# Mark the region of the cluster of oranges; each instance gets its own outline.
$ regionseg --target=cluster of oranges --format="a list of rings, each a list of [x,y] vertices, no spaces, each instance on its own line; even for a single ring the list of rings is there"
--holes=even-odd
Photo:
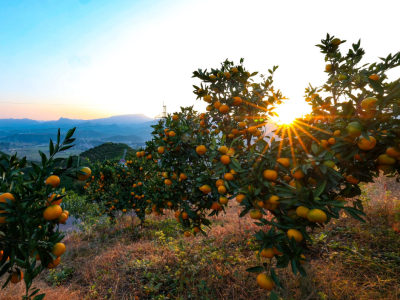
[[[64,174],[83,181],[90,177],[91,170],[87,168],[74,168],[72,158],[64,159],[53,159],[56,154],[71,148],[75,129],[70,129],[62,142],[59,130],[55,144],[51,140],[49,149],[50,157],[41,152],[42,161],[40,165],[31,162],[29,168],[26,158],[19,159],[16,154],[10,157],[4,155],[0,157],[0,179],[1,183],[0,198],[0,230],[3,234],[0,238],[0,263],[3,269],[2,275],[9,275],[6,283],[10,282],[14,284],[24,279],[27,285],[26,298],[33,281],[44,269],[54,268],[59,264],[66,247],[61,241],[63,237],[57,228],[58,225],[66,222],[69,216],[69,212],[61,208],[63,196],[65,198],[64,189],[60,189],[61,179]],[[36,265],[35,260],[41,261],[40,265]]]
[[[158,164],[152,166],[155,175],[149,183],[153,196],[149,212],[170,209],[174,210],[176,219],[185,229],[184,235],[188,237],[203,231],[203,227],[211,224],[209,217],[223,212],[230,199],[236,198],[243,208],[241,216],[249,215],[261,229],[256,237],[260,245],[261,257],[269,259],[268,265],[253,269],[271,271],[271,276],[260,274],[256,279],[261,287],[270,290],[279,282],[271,263],[273,258],[290,262],[297,267],[293,271],[306,275],[302,266],[306,261],[303,244],[313,242],[308,234],[310,229],[321,227],[332,218],[339,218],[341,210],[361,221],[363,216],[361,201],[357,197],[360,193],[359,182],[371,182],[382,170],[386,174],[395,174],[399,172],[400,137],[398,131],[399,126],[395,111],[399,100],[395,93],[399,83],[383,83],[385,71],[396,64],[378,64],[369,69],[357,69],[340,61],[339,46],[343,41],[329,37],[321,45],[321,52],[325,53],[330,66],[326,68],[329,78],[325,87],[317,89],[310,87],[306,89],[305,101],[312,105],[312,113],[289,124],[280,124],[268,137],[264,126],[274,111],[275,105],[279,105],[285,98],[272,87],[275,68],[259,84],[251,80],[252,75],[243,68],[226,61],[221,68],[210,72],[196,71],[193,76],[202,80],[201,86],[195,86],[194,94],[209,104],[206,113],[198,114],[190,107],[167,118],[154,127],[153,140],[148,143],[147,151],[158,159]],[[363,54],[358,45],[352,45],[360,59]],[[349,95],[356,89],[364,91],[357,97]],[[335,89],[334,96],[323,96],[319,93],[330,93]],[[391,61],[400,60],[396,55]]]

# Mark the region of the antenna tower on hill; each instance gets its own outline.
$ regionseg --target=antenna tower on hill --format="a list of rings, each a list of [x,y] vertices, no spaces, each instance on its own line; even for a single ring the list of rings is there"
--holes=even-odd
[[[159,114],[154,118],[156,119],[165,118],[167,117],[166,104],[165,106],[163,101],[163,112]]]

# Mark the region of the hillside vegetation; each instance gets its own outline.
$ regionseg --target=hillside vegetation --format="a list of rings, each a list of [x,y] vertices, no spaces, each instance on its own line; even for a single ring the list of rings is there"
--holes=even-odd
[[[125,144],[108,142],[95,147],[81,153],[80,156],[83,158],[87,158],[92,162],[98,161],[102,161],[108,159],[122,158],[125,149],[127,150],[131,150],[133,149]]]
[[[245,272],[246,265],[258,263],[260,259],[256,251],[258,247],[252,233],[256,227],[249,216],[238,220],[240,208],[236,201],[232,201],[224,218],[215,218],[216,226],[209,232],[207,237],[200,235],[189,240],[182,235],[182,230],[172,213],[162,216],[148,216],[143,229],[139,229],[129,216],[120,217],[115,225],[111,225],[102,218],[93,216],[86,218],[80,227],[81,232],[68,234],[64,241],[68,250],[58,269],[45,271],[34,284],[47,294],[46,299],[74,300],[85,299],[208,299],[246,299],[259,300],[267,298],[265,292],[258,288],[250,273]],[[336,299],[396,299],[400,291],[400,261],[399,257],[400,239],[394,228],[400,216],[399,187],[395,180],[381,176],[375,183],[363,185],[363,203],[366,207],[367,223],[363,224],[346,215],[340,220],[333,220],[311,234],[315,244],[305,252],[310,261],[305,266],[309,275],[305,278],[299,275],[295,276],[288,270],[278,270],[285,288],[276,290],[280,299],[313,300]],[[0,291],[0,299],[15,300],[23,293],[24,285],[20,284]]]

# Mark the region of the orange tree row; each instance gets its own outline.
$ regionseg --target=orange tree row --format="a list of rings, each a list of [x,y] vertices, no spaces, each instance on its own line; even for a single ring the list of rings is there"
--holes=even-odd
[[[125,164],[115,160],[109,160],[92,164],[92,178],[90,182],[86,183],[85,187],[88,201],[100,204],[101,214],[107,214],[111,221],[115,221],[116,213],[119,211],[125,213],[130,212],[134,212],[139,219],[143,221],[145,217],[146,209],[149,205],[147,197],[148,192],[146,187],[150,174],[145,173],[149,170],[151,165],[155,163],[151,156],[140,149],[128,153]]]
[[[186,229],[186,237],[203,231],[201,225],[211,225],[208,217],[221,213],[230,199],[236,198],[243,208],[241,218],[248,214],[261,229],[254,234],[260,245],[260,256],[267,259],[263,266],[251,267],[248,272],[262,272],[257,277],[258,285],[267,290],[272,290],[279,282],[272,264],[275,260],[277,268],[285,268],[290,265],[294,273],[306,274],[302,265],[307,261],[303,251],[312,241],[308,234],[310,230],[321,227],[332,218],[339,218],[341,210],[361,221],[364,215],[361,201],[356,197],[360,195],[359,182],[372,182],[382,169],[387,175],[397,175],[399,170],[400,148],[399,124],[400,80],[388,82],[386,72],[400,64],[400,54],[390,55],[381,62],[370,65],[358,66],[364,54],[359,42],[354,44],[346,55],[341,54],[339,47],[344,41],[328,36],[318,46],[325,55],[327,82],[320,88],[307,87],[304,101],[311,103],[312,110],[310,114],[289,124],[282,124],[274,132],[269,144],[265,141],[270,137],[264,127],[276,104],[280,104],[284,97],[272,87],[274,67],[269,77],[261,76],[262,82],[256,84],[252,78],[257,74],[247,72],[242,64],[236,66],[226,60],[220,68],[209,71],[198,70],[193,74],[203,82],[195,88],[194,93],[209,104],[206,113],[198,114],[191,108],[184,108],[153,127],[153,140],[147,143],[147,151],[160,160],[153,167],[154,176],[149,181],[151,207],[160,214],[165,209],[173,209],[178,220]]]
[[[43,299],[45,294],[38,295],[39,289],[34,288],[30,293],[30,289],[33,281],[43,270],[55,268],[60,262],[60,258],[67,248],[61,242],[64,236],[59,232],[59,223],[64,224],[70,214],[59,207],[65,194],[58,187],[61,181],[60,176],[66,176],[85,181],[90,175],[90,169],[84,167],[82,170],[72,169],[72,159],[54,158],[59,153],[73,147],[74,140],[73,136],[75,129],[71,129],[67,133],[62,142],[60,131],[58,131],[56,143],[50,140],[49,149],[49,157],[40,151],[41,163],[30,162],[28,166],[26,158],[19,159],[17,154],[10,157],[4,155],[0,157],[0,277],[7,276],[3,288],[10,283],[14,284],[24,280],[26,285],[26,294],[22,298],[36,300]]]
[[[254,234],[260,246],[260,256],[267,259],[262,266],[248,268],[249,272],[259,272],[257,283],[268,291],[280,285],[272,263],[278,268],[285,268],[290,265],[294,273],[306,274],[302,265],[307,261],[303,251],[312,241],[308,234],[311,230],[321,227],[332,218],[338,218],[342,210],[362,222],[362,203],[357,198],[360,193],[359,183],[372,181],[381,169],[388,175],[398,174],[400,154],[399,143],[398,104],[400,100],[400,81],[388,82],[385,73],[400,64],[400,54],[390,55],[379,63],[358,67],[364,53],[359,43],[353,45],[346,55],[341,54],[338,47],[345,42],[329,36],[318,46],[325,55],[327,82],[320,88],[307,87],[304,100],[310,103],[312,110],[310,114],[290,124],[283,124],[271,133],[265,128],[276,107],[286,98],[272,86],[275,67],[257,83],[254,79],[258,72],[250,73],[243,67],[243,60],[238,66],[226,60],[219,69],[194,71],[194,77],[201,79],[201,86],[194,86],[197,97],[208,103],[207,112],[199,114],[191,107],[185,108],[154,125],[153,139],[124,166],[108,163],[100,165],[96,173],[96,183],[90,192],[96,194],[91,200],[106,203],[107,211],[135,209],[142,220],[147,213],[161,214],[167,209],[175,211],[175,216],[185,229],[185,236],[200,233],[205,234],[204,226],[211,226],[210,216],[222,214],[230,200],[236,198],[243,208],[240,217],[249,215],[261,229]]]

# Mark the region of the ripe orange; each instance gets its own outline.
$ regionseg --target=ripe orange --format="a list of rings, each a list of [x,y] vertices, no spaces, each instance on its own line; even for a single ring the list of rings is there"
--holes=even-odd
[[[196,152],[200,155],[201,155],[205,154],[207,150],[205,146],[204,145],[200,145],[196,147]]]
[[[241,104],[242,103],[242,99],[239,97],[233,97],[234,101],[233,100],[233,105],[237,106]]]
[[[159,146],[158,149],[157,148],[159,154],[163,154],[165,151],[164,147],[163,146]]]
[[[203,186],[199,188],[204,194],[207,194],[211,192],[211,187],[208,185],[203,185]]]
[[[396,159],[392,157],[387,154],[382,154],[380,155],[379,155],[377,160],[378,160],[379,163],[384,165],[387,164],[385,165],[390,165],[396,163]]]
[[[389,148],[386,150],[386,154],[392,157],[399,157],[400,155],[400,151],[396,150],[395,148],[391,147],[392,148]],[[1,203],[2,201],[0,199],[0,201]],[[1,195],[0,197],[1,198]]]
[[[194,227],[193,230],[195,233],[199,233],[200,232],[200,228],[198,227]]]
[[[358,184],[359,183],[359,179],[356,178],[352,175],[348,175],[346,178],[347,182],[354,184]]]
[[[218,203],[216,202],[212,204],[211,209],[215,210],[219,210],[221,207],[222,206]]]
[[[281,255],[284,254],[280,252],[280,250],[279,252],[275,246],[274,245],[273,250],[275,255]]]
[[[207,95],[203,97],[203,99],[204,101],[209,103],[210,101],[211,103],[212,97],[211,95]]]
[[[369,76],[369,79],[376,81],[377,81],[381,78],[376,74],[373,74]]]
[[[271,277],[264,274],[259,274],[257,277],[257,283],[261,288],[265,290],[270,291],[275,287],[275,284],[272,278]]]
[[[365,98],[361,103],[361,107],[365,110],[369,110],[373,108],[375,105],[377,101],[378,103],[378,99],[377,99],[373,97],[367,97],[369,98]]]
[[[229,106],[225,105],[223,105],[219,108],[219,112],[220,112],[224,114],[225,114],[229,112]]]
[[[328,139],[328,143],[331,145],[335,145],[336,141],[335,138],[332,137]]]
[[[50,261],[48,265],[47,264],[47,269],[52,269],[56,268],[59,264],[61,259],[59,256],[57,259]]]
[[[310,210],[311,209],[306,208],[308,207],[302,206],[298,206],[300,207],[297,207],[296,211],[297,215],[305,219],[307,219],[307,215]]]
[[[228,147],[224,146],[222,146],[218,149],[220,153],[225,154],[227,153],[228,149]]]
[[[363,161],[362,157],[357,153],[354,157],[354,159],[356,159],[358,161]]]
[[[174,120],[172,121],[178,121],[179,120],[179,116],[177,115],[173,115],[172,119]]]
[[[176,135],[177,134],[173,131],[169,131],[168,133],[169,137],[175,137]]]
[[[218,187],[218,192],[222,194],[225,194],[226,192],[226,187],[223,185],[222,185]]]
[[[237,68],[236,69],[235,67],[231,69],[231,72],[234,73],[234,74],[239,72]]]
[[[249,131],[252,135],[253,134],[257,132],[257,127],[255,126],[250,126],[248,129],[248,133]]]
[[[192,234],[188,231],[185,231],[184,233],[185,237],[190,237],[191,235]]]
[[[240,203],[242,202],[242,201],[246,196],[242,194],[238,194],[236,197],[236,201]]]
[[[250,217],[253,219],[257,219],[257,220],[262,218],[262,213],[258,210],[252,210],[250,213]]]
[[[294,178],[298,179],[298,180],[303,178],[305,175],[303,171],[301,170],[303,169],[296,169],[298,170],[292,169],[291,174]]]
[[[52,175],[48,177],[45,182],[46,185],[50,185],[49,184],[54,188],[58,187],[60,183],[60,179],[59,177],[55,175]]]
[[[52,248],[52,255],[53,253],[56,257],[60,257],[61,255],[65,253],[66,249],[66,248],[65,244],[61,243],[56,243]]]
[[[182,173],[179,175],[180,179],[185,180],[188,178],[184,173]]]
[[[59,218],[57,220],[59,223],[64,224],[65,224],[68,218],[68,215],[63,212]]]
[[[308,183],[311,185],[316,185],[317,183],[317,182],[314,178],[310,177],[308,180]]]
[[[338,38],[334,38],[331,42],[332,45],[335,46],[339,46],[341,44],[341,40]]]
[[[169,179],[165,179],[164,181],[165,185],[171,185],[172,183],[173,182]]]
[[[218,187],[222,185],[224,185],[224,180],[220,179],[219,178],[216,182],[216,187]]]
[[[305,260],[301,260],[299,261],[302,266],[304,264],[308,261]],[[301,258],[307,259],[306,258],[304,255],[305,254],[301,254]]]
[[[288,229],[287,235],[290,240],[292,239],[292,236],[294,238],[296,242],[301,242],[303,240],[303,236],[302,236],[301,232],[295,229],[290,229],[289,231]]]
[[[8,199],[12,201],[16,201],[15,200],[14,196],[10,193],[4,193],[0,195],[0,202],[6,203],[6,199]]]
[[[223,155],[221,158],[221,162],[226,165],[230,163],[231,161],[230,157],[227,155]]]
[[[240,122],[238,125],[238,126],[243,128],[246,127],[246,123],[244,122]]]
[[[376,140],[373,136],[369,136],[370,141],[363,137],[361,138],[360,139],[357,144],[358,144],[358,147],[363,150],[369,150],[373,149],[376,145],[377,141]]]
[[[317,223],[323,223],[327,220],[327,216],[325,212],[319,209],[313,209],[308,212],[307,217],[309,221]]]
[[[80,169],[80,171],[85,173],[85,175],[83,174],[78,174],[77,176],[80,181],[84,181],[90,177],[92,172],[91,173],[91,169],[87,167],[84,167]]]
[[[341,133],[340,130],[336,130],[334,133],[334,136],[340,136]]]
[[[62,208],[58,205],[51,205],[45,209],[43,213],[43,216],[45,220],[49,221],[58,219],[61,216],[62,212]]]
[[[224,177],[227,181],[229,181],[234,179],[234,177],[232,173],[226,173],[225,172]]]
[[[265,170],[263,173],[263,177],[266,179],[274,181],[278,178],[278,173],[276,171],[272,170]]]
[[[219,109],[221,106],[222,105],[220,101],[216,101],[214,104],[215,109]]]
[[[231,157],[234,156],[235,152],[234,148],[229,148],[226,154]]]
[[[273,195],[269,198],[269,200],[270,204],[275,205],[279,205],[280,203],[278,200],[280,199],[279,196]]]
[[[289,158],[280,158],[276,160],[283,165],[283,166],[287,168],[288,166],[289,168],[290,162]]]
[[[49,201],[51,204],[52,205],[60,205],[62,201],[62,198],[58,200],[53,201],[53,199],[54,199],[60,196],[60,195],[53,194],[48,198],[48,202],[46,202],[46,206],[49,206]]]
[[[326,71],[329,72],[332,70],[332,65],[330,64],[328,65],[326,65],[325,68]]]
[[[261,251],[260,255],[263,257],[271,259],[274,257],[274,252],[273,248],[265,248]]]
[[[21,271],[16,271],[14,272],[13,272],[11,276],[11,280],[10,280],[12,284],[15,284],[21,281],[24,277],[24,273]]]
[[[188,215],[186,212],[182,212],[181,217],[182,215],[182,219],[188,219],[189,216]]]
[[[223,204],[227,204],[229,200],[228,199],[227,197],[220,197],[219,200],[220,203]]]

